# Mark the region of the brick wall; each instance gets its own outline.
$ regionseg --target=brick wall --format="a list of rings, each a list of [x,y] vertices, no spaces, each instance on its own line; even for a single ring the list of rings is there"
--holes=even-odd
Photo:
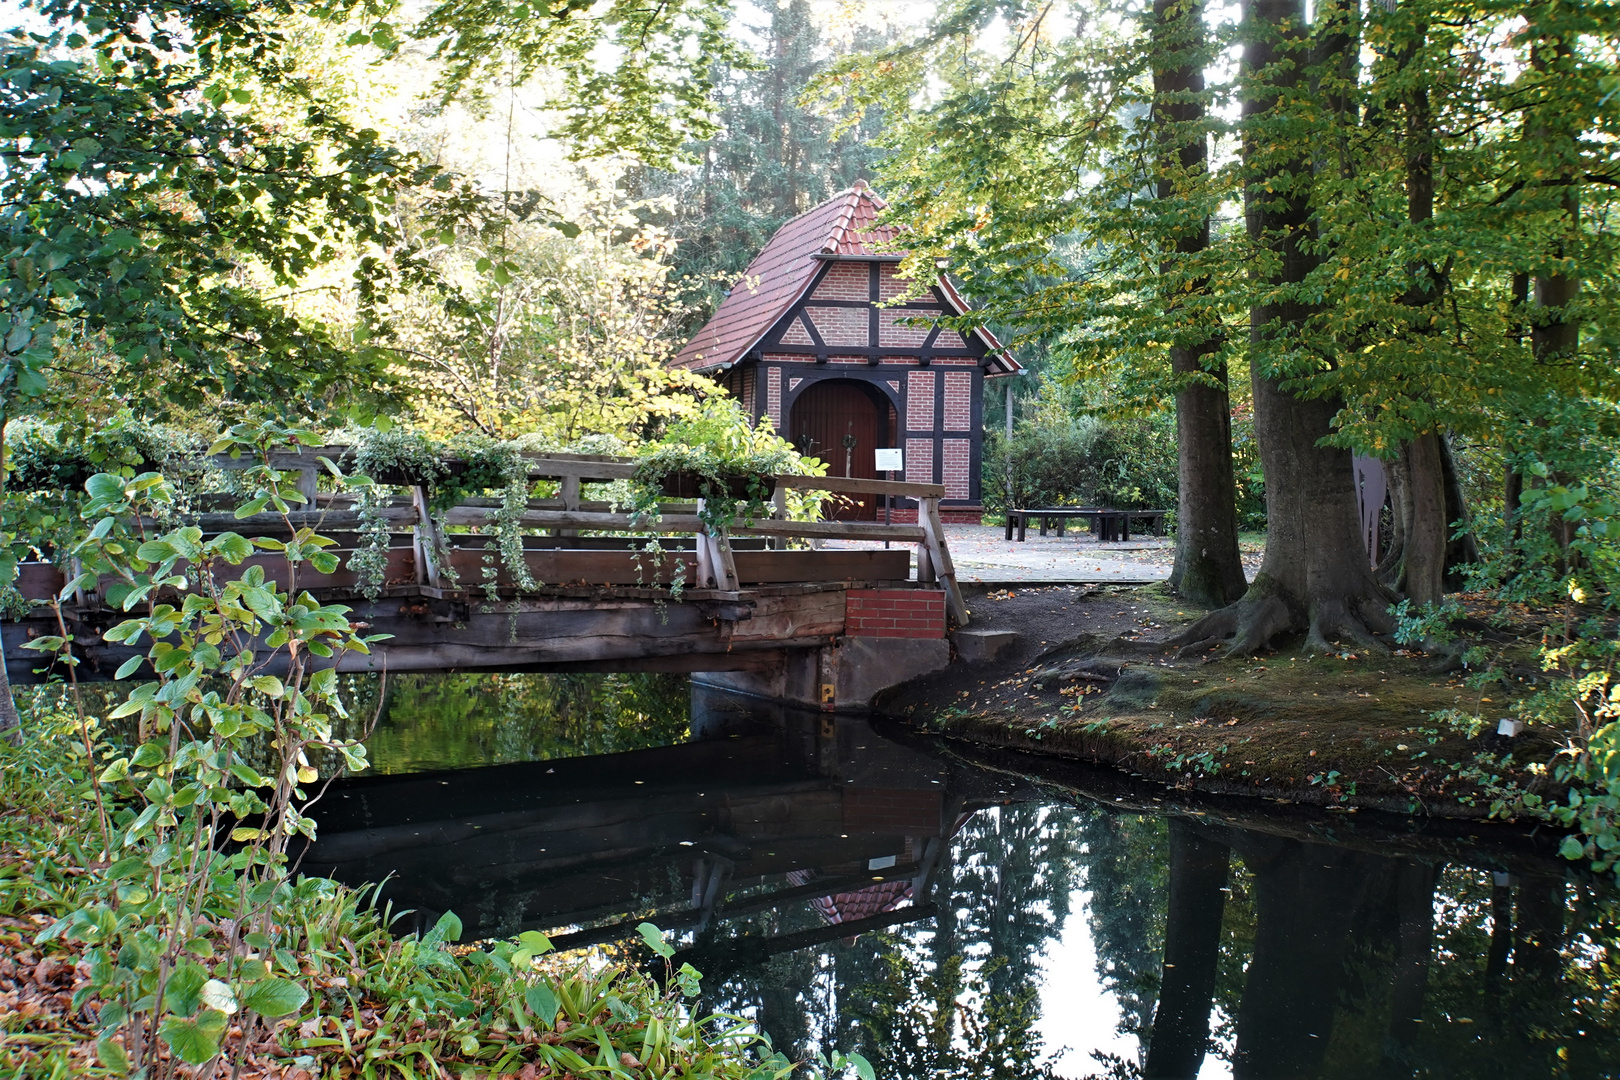
[[[931,371],[915,370],[908,373],[906,426],[908,431],[931,431],[935,425],[934,408],[934,396],[935,374]]]
[[[864,263],[835,263],[829,269],[826,275],[813,293],[813,299],[858,300],[867,300],[869,296],[868,266]]]
[[[766,414],[771,420],[773,425],[780,430],[782,422],[782,373],[780,368],[772,367],[766,369]]]
[[[952,371],[944,373],[944,431],[970,431],[972,427],[972,394],[973,376],[970,372]]]
[[[977,525],[982,523],[983,509],[979,506],[941,506],[940,517],[943,524],[962,524]],[[896,524],[917,524],[919,511],[914,507],[895,507],[892,512],[892,522]]]
[[[846,591],[846,633],[852,636],[891,638],[943,638],[945,633],[945,604],[943,592],[930,589],[870,589]]]
[[[796,345],[812,345],[813,341],[803,324],[802,320],[795,318],[780,338],[781,343]]]
[[[818,307],[806,307],[805,311],[823,339],[829,346],[839,345],[868,346],[870,337],[869,309],[840,307],[836,308]]]
[[[943,440],[942,453],[942,481],[946,489],[946,499],[965,499],[970,497],[971,491],[970,471],[971,453],[971,444],[969,439],[954,438]]]
[[[934,444],[932,438],[908,438],[905,442],[905,480],[914,483],[934,483]]]
[[[899,296],[906,291],[910,283],[898,275],[896,265],[891,263],[880,264],[880,298],[886,300]]]
[[[848,831],[895,835],[939,836],[942,828],[942,794],[937,791],[844,787],[843,792],[843,824]]]
[[[880,346],[887,348],[920,348],[928,337],[931,329],[928,325],[903,325],[902,320],[913,319],[917,317],[915,312],[889,310],[880,313],[879,332]]]

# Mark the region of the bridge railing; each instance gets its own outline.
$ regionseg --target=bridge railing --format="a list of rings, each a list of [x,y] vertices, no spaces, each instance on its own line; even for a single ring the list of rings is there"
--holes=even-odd
[[[612,552],[582,533],[683,538],[683,542],[652,557],[665,580],[678,569],[687,587],[735,593],[749,584],[910,578],[910,558],[906,551],[785,551],[790,540],[890,541],[915,548],[919,584],[938,585],[959,625],[968,621],[939,513],[943,485],[835,477],[776,476],[771,515],[714,531],[700,518],[702,503],[665,503],[656,519],[617,510],[608,501],[584,499],[584,485],[630,479],[637,468],[634,459],[592,455],[526,454],[530,481],[557,481],[555,497],[528,500],[515,525],[527,535],[544,529],[552,539],[525,538],[525,557],[536,580],[558,584],[640,584],[647,562],[628,551],[629,543]],[[476,580],[488,538],[443,532],[448,528],[492,529],[501,510],[501,500],[467,497],[437,514],[430,511],[430,491],[422,485],[402,485],[408,494],[362,513],[353,494],[319,491],[318,477],[326,470],[321,458],[341,462],[351,448],[330,446],[270,455],[271,466],[298,474],[297,486],[309,502],[287,515],[263,513],[240,519],[230,512],[203,512],[193,521],[207,533],[234,531],[250,535],[272,535],[287,528],[309,526],[339,537],[365,528],[368,518],[386,523],[391,533],[409,533],[409,549],[390,550],[389,581],[411,580],[417,587],[434,591],[454,589],[457,581]],[[789,520],[786,499],[788,491],[894,496],[917,501],[916,524]],[[224,469],[241,469],[259,463],[220,455],[214,462]],[[354,574],[342,570],[327,584],[336,588],[354,585]]]

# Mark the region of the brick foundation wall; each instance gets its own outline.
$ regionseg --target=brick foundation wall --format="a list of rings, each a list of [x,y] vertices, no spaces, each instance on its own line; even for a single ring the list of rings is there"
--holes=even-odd
[[[953,507],[941,507],[940,516],[943,524],[968,524],[975,525],[982,524],[983,509],[977,506]],[[918,511],[915,507],[907,508],[897,507],[892,510],[892,522],[896,524],[916,524],[918,520]],[[878,513],[882,514],[881,506]]]
[[[846,591],[846,633],[853,636],[892,638],[941,638],[945,636],[945,600],[943,592],[931,589],[870,589]]]

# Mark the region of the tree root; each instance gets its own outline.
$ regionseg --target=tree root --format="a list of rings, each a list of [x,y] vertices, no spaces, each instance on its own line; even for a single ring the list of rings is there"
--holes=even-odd
[[[1184,657],[1205,651],[1225,642],[1227,646],[1221,656],[1250,655],[1261,650],[1278,634],[1292,628],[1294,620],[1288,605],[1277,595],[1268,595],[1257,598],[1246,598],[1201,618],[1180,635],[1170,640],[1172,645],[1180,645],[1176,656]]]
[[[1384,655],[1391,653],[1389,647],[1377,638],[1367,626],[1363,618],[1358,618],[1341,599],[1336,598],[1314,605],[1304,651],[1314,653],[1331,653],[1339,651],[1330,639],[1336,637],[1347,638],[1366,649]]]
[[[1305,651],[1330,653],[1339,651],[1334,640],[1347,641],[1373,653],[1388,654],[1391,649],[1378,636],[1394,631],[1394,621],[1387,615],[1388,596],[1375,587],[1362,596],[1315,598],[1307,610],[1294,603],[1270,582],[1259,579],[1243,599],[1200,618],[1167,643],[1178,647],[1177,658],[1199,654],[1224,645],[1218,658],[1249,656],[1267,648],[1275,637],[1288,632],[1306,631]]]

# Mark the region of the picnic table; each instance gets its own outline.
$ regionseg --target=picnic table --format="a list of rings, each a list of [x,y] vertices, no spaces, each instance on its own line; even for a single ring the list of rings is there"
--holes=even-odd
[[[1032,519],[1038,524],[1041,537],[1047,535],[1048,526],[1055,527],[1058,537],[1064,536],[1067,519],[1077,517],[1086,519],[1091,532],[1104,542],[1119,542],[1129,540],[1132,521],[1146,522],[1153,535],[1163,535],[1164,520],[1169,510],[1124,510],[1102,507],[1047,507],[1043,508],[1019,508],[1009,510],[1006,515],[1005,538],[1011,542],[1016,527],[1018,541],[1025,541],[1028,524]]]

